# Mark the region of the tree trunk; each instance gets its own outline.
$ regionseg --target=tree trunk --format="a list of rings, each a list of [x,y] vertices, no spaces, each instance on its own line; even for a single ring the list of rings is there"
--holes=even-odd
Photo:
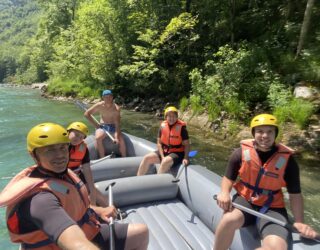
[[[296,54],[296,58],[299,56],[302,50],[304,43],[306,39],[311,17],[312,13],[312,9],[314,5],[314,0],[308,0],[304,15],[303,23],[302,23],[300,35],[299,42],[297,48]]]
[[[230,23],[230,38],[231,46],[233,49],[234,43],[234,27],[235,11],[235,0],[229,0],[229,5],[230,9],[229,7]]]
[[[186,12],[190,13],[191,9],[191,0],[186,0]]]

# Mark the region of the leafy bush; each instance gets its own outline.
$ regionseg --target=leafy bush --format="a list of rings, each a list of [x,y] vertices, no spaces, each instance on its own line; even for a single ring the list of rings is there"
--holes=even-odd
[[[179,105],[180,111],[183,112],[187,109],[188,105],[189,101],[188,103],[188,98],[186,97],[182,97],[180,100]]]
[[[277,78],[271,84],[270,86],[268,95],[267,99],[268,99],[269,106],[273,108],[273,109],[277,107],[285,106],[289,103],[292,98],[292,94],[290,90],[285,85],[280,83]]]
[[[51,80],[49,85],[48,86],[48,93],[51,94],[61,96],[69,96],[76,97],[77,95],[83,87],[83,85],[82,84],[78,82],[74,82],[73,80],[63,80],[59,78],[54,78],[56,79]]]
[[[201,104],[200,97],[195,95],[191,95],[193,96],[190,96],[190,102],[191,108],[193,112],[193,115],[197,115],[203,112],[204,111],[204,107]]]
[[[247,108],[244,102],[240,101],[236,98],[229,98],[231,99],[227,99],[224,103],[223,106],[228,113],[234,118],[239,119],[240,117],[242,118],[246,118],[244,117],[243,117],[246,113]]]
[[[291,121],[298,125],[300,129],[303,129],[308,123],[308,121],[314,110],[313,104],[309,102],[301,99],[292,98],[286,105],[276,107],[274,111],[274,114],[282,125],[285,121]]]

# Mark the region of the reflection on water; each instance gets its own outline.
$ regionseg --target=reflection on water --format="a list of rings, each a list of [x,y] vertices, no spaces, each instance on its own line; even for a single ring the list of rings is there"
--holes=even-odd
[[[64,126],[74,121],[82,121],[88,124],[83,115],[81,110],[71,103],[66,103],[47,100],[40,97],[38,91],[27,89],[19,89],[5,88],[0,86],[0,177],[0,190],[9,182],[11,177],[23,168],[33,163],[26,150],[26,135],[31,127],[41,122],[57,122]],[[228,157],[232,150],[230,143],[226,143],[226,147],[221,146],[221,142],[218,143],[211,139],[201,130],[188,126],[192,150],[198,150],[198,154],[190,162],[202,165],[222,176],[228,159]],[[305,198],[305,202],[306,212],[305,213],[306,221],[312,225],[320,231],[320,211],[318,208],[320,205],[320,196],[319,173],[320,167],[318,162],[298,159],[301,170],[302,187]],[[156,142],[156,138],[159,126],[161,121],[150,114],[145,114],[122,110],[122,128],[125,132]],[[4,220],[5,214],[4,209],[0,209],[0,249],[17,249],[17,246],[10,243]],[[90,126],[92,133],[94,129]]]

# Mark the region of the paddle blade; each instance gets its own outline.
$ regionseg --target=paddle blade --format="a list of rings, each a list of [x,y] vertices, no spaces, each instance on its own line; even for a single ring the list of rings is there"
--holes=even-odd
[[[191,158],[197,155],[198,151],[196,150],[192,151],[190,151],[188,155],[189,155],[190,159]]]
[[[75,102],[75,105],[84,110],[85,112],[87,109],[86,103],[85,105],[83,102],[82,102],[78,100]]]

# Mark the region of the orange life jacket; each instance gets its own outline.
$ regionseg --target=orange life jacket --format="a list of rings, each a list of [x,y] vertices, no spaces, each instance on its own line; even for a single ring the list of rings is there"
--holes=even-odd
[[[13,178],[5,188],[0,195],[0,206],[7,206],[6,215],[9,234],[12,242],[21,243],[22,249],[34,249],[38,250],[51,249],[55,250],[60,248],[53,242],[47,236],[42,230],[38,230],[26,233],[19,233],[20,224],[17,212],[20,203],[27,198],[37,193],[45,190],[54,194],[59,200],[63,208],[72,219],[77,222],[89,240],[91,240],[96,236],[99,231],[99,223],[93,210],[89,208],[89,202],[87,189],[80,179],[72,171],[68,170],[68,176],[74,184],[70,183],[66,181],[54,178],[34,178],[29,176],[36,166],[32,166],[22,171]]]
[[[74,147],[72,147],[69,153],[69,160],[68,167],[72,169],[73,170],[75,170],[81,166],[81,163],[83,159],[85,156],[87,150],[87,146],[85,142],[83,142],[78,145]]]
[[[167,121],[163,121],[161,124],[161,135],[160,139],[164,152],[165,153],[180,152],[184,152],[184,145],[182,145],[181,128],[187,124],[180,120],[176,120],[178,121],[170,128],[169,125]]]
[[[234,185],[234,187],[240,195],[253,204],[260,206],[263,206],[261,212],[266,212],[269,207],[280,208],[285,207],[283,196],[281,188],[286,186],[284,179],[284,175],[290,155],[293,153],[293,150],[281,144],[277,144],[277,150],[263,166],[254,146],[254,140],[241,140],[242,156],[242,164],[239,173],[240,180]]]

